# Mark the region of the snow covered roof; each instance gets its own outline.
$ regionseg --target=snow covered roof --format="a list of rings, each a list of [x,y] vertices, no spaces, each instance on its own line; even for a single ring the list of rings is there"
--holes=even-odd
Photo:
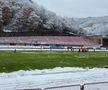
[[[87,46],[93,45],[97,45],[97,43],[90,39],[86,37],[80,36],[81,37],[77,36],[78,37],[74,36],[27,36],[29,37],[25,36],[27,37],[0,37],[0,43],[3,43],[1,44],[6,43],[7,44],[8,43],[23,44],[52,44],[67,45],[89,45]]]

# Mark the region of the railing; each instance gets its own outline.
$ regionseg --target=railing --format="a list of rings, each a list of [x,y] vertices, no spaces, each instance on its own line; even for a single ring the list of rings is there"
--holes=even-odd
[[[71,85],[63,86],[53,87],[49,87],[42,90],[80,90],[80,86],[81,88],[80,84],[76,85]]]
[[[88,83],[84,84],[84,89],[82,90],[108,90],[108,82],[97,82],[95,83]]]
[[[108,82],[98,82],[94,83],[88,83],[82,84],[70,85],[62,86],[52,87],[48,87],[43,89],[39,88],[35,89],[21,89],[24,90],[108,90]]]

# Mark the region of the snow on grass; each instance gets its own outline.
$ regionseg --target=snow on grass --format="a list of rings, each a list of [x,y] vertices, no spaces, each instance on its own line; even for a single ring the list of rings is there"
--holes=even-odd
[[[88,82],[90,83],[95,82],[108,81],[108,69],[102,68],[95,68],[91,69],[85,68],[87,69],[80,68],[76,68],[64,67],[66,68],[56,67],[58,68],[50,69],[39,70],[25,71],[21,70],[16,72],[8,73],[0,73],[0,90],[13,90],[25,88],[42,88],[54,86],[66,85],[73,84],[77,84],[88,83]]]

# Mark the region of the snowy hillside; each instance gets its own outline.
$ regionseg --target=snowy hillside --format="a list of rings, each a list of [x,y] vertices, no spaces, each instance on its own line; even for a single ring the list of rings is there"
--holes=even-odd
[[[75,19],[74,19],[80,26],[81,27],[84,29],[84,33],[90,35],[108,35],[108,16],[103,16],[105,17],[91,17],[85,18],[81,18],[77,19],[79,18]]]
[[[57,15],[53,12],[46,10],[44,7],[40,6],[32,1],[33,0],[0,0],[0,31],[3,32],[28,32],[38,33],[35,35],[74,35],[78,34],[95,35],[108,35],[108,16],[102,17],[97,17],[79,18],[72,18],[62,17]]]
[[[60,35],[71,34],[76,34],[81,33],[78,31],[82,30],[75,22],[73,19],[70,19],[65,17],[65,18],[58,16],[54,13],[45,9],[44,7],[40,6],[32,1],[33,0],[0,0],[0,29],[4,31],[5,32],[22,32],[31,31],[37,33],[46,33],[50,32],[55,33],[53,32],[58,33],[62,34]]]

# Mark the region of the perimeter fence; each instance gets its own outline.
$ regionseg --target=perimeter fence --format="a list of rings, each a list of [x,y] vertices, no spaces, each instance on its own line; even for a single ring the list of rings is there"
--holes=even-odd
[[[87,83],[83,84],[69,85],[62,86],[52,87],[48,87],[43,89],[39,88],[35,89],[21,89],[24,90],[108,90],[108,82],[98,82],[94,83]]]

